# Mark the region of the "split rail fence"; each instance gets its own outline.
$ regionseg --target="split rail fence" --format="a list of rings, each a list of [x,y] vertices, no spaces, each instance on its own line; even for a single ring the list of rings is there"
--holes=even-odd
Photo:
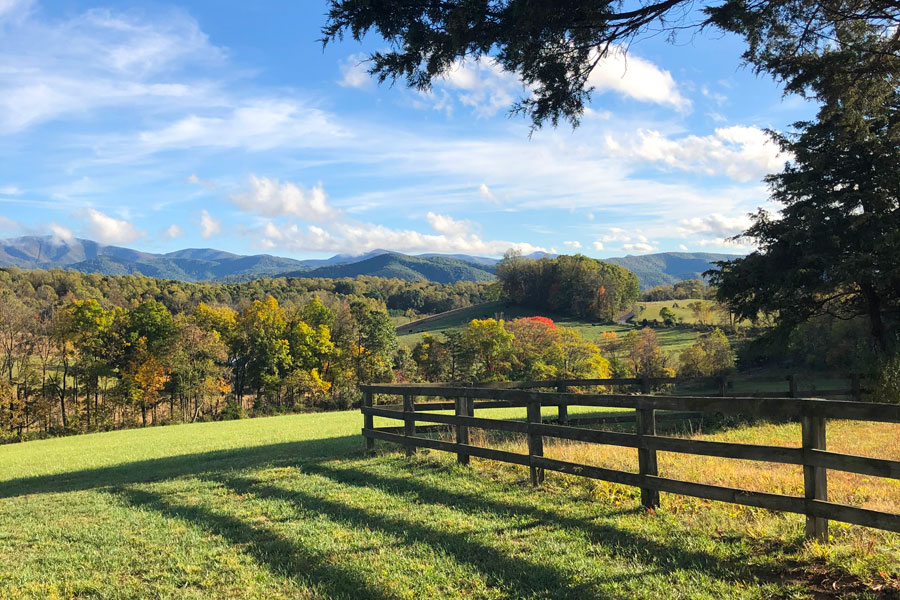
[[[464,385],[448,384],[382,384],[362,386],[364,426],[362,430],[368,450],[373,450],[375,439],[404,445],[409,456],[419,447],[456,453],[461,464],[468,464],[471,456],[530,467],[531,484],[540,485],[547,470],[639,487],[643,507],[658,507],[660,491],[804,515],[807,538],[827,539],[828,519],[900,533],[900,515],[828,502],[827,468],[900,480],[900,461],[830,452],[826,448],[826,419],[900,423],[900,405],[794,397],[726,397],[724,384],[719,397],[650,395],[650,386],[672,380],[632,379],[608,379]],[[690,482],[659,476],[657,464],[658,451],[798,465],[803,467],[804,497],[799,497]],[[800,447],[791,447],[698,440],[657,435],[656,424],[658,420],[711,414],[800,419],[801,427]],[[562,461],[544,456],[544,438],[551,438],[635,448],[638,456],[638,473]],[[471,445],[469,428],[527,435],[528,454]],[[569,406],[633,409],[620,416],[569,419]],[[570,393],[569,387],[640,384],[641,394]],[[474,416],[477,409],[524,407],[526,420],[482,418]],[[584,428],[577,425],[635,422],[635,433]],[[422,436],[451,426],[455,433],[455,442]],[[401,427],[374,427],[375,416],[403,421]],[[401,396],[402,404],[373,405],[376,396]],[[542,407],[558,407],[558,417],[549,422],[542,417]],[[556,388],[553,392],[534,391],[542,386]],[[422,397],[432,400],[417,402]]]

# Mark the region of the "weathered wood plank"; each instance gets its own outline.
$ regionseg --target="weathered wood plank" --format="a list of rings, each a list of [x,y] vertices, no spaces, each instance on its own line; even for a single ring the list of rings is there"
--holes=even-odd
[[[837,453],[811,449],[805,452],[802,448],[736,443],[656,436],[643,438],[644,447],[660,451],[789,464],[807,464],[818,467],[900,480],[900,461]],[[543,436],[576,441],[638,448],[639,444],[634,434],[604,431],[577,427],[581,421],[618,423],[635,421],[636,416],[628,416],[597,419],[570,419],[571,426],[548,424],[535,425]],[[528,433],[528,424],[521,421],[465,417],[415,412],[416,422],[428,422],[467,426],[518,433]],[[402,420],[406,417],[402,411],[383,407],[362,407],[362,414]],[[657,420],[668,418],[687,418],[677,413],[661,413],[656,416]]]
[[[638,448],[637,435],[630,433],[612,432],[569,426],[547,424],[533,425],[534,430],[544,436],[577,441]]]
[[[451,415],[417,412],[414,419],[418,422],[431,422],[444,423],[452,425],[474,427],[489,430],[495,430],[522,433],[528,433],[529,427],[527,422],[519,421],[473,417],[461,415]]]
[[[817,518],[834,520],[900,533],[900,514],[888,513],[816,500],[807,500],[806,505],[807,512]]]
[[[539,401],[545,406],[558,406],[561,402],[569,405],[679,411],[691,411],[762,416],[817,416],[826,418],[900,423],[900,405],[877,403],[863,403],[846,400],[835,400],[796,398],[771,398],[739,397],[731,398],[684,396],[667,396],[604,394],[583,394],[548,392],[514,389],[482,389],[461,387],[433,388],[421,388],[417,386],[389,386],[380,384],[362,387],[392,391],[383,393],[442,396],[452,397],[457,395],[474,398],[506,400],[513,405],[526,406],[528,402]]]
[[[900,479],[900,461],[828,452],[823,450],[811,449],[806,452],[806,463],[812,466],[894,479]]]
[[[526,455],[470,445],[460,444],[427,438],[415,437],[409,439],[403,435],[374,430],[363,430],[363,435],[371,436],[375,438],[396,443],[402,445],[409,445],[454,453],[463,452],[471,456],[526,466],[530,466],[530,458]]]

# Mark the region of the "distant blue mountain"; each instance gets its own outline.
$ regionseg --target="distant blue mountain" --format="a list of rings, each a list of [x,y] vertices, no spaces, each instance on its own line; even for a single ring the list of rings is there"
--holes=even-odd
[[[13,266],[28,269],[66,268],[82,272],[115,275],[137,274],[161,278],[189,281],[237,281],[265,277],[287,276],[340,278],[367,275],[442,282],[492,280],[497,259],[463,254],[440,254],[432,253],[414,256],[378,249],[359,255],[339,254],[326,259],[299,260],[264,254],[246,256],[209,248],[184,249],[164,254],[155,254],[122,247],[105,245],[86,239],[61,240],[52,236],[28,236],[0,240],[0,268]],[[642,289],[702,277],[703,272],[713,267],[712,262],[731,258],[735,255],[703,253],[660,253],[654,254],[603,259],[632,270],[638,277]],[[526,256],[533,259],[557,256],[542,252],[536,252]]]

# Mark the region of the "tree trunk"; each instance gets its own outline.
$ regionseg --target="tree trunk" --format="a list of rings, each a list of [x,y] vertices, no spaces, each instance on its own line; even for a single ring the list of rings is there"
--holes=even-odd
[[[882,315],[881,298],[873,285],[867,283],[860,286],[866,303],[867,313],[870,324],[870,334],[873,348],[877,356],[882,355],[886,348],[886,333]]]

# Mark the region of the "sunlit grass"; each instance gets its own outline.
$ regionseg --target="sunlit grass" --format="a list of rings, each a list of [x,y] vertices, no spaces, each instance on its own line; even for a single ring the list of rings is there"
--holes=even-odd
[[[805,544],[800,517],[663,494],[663,507],[653,515],[640,511],[637,489],[552,473],[538,490],[527,484],[527,469],[474,459],[471,468],[458,467],[452,454],[423,451],[410,461],[389,444],[380,444],[377,457],[363,456],[358,411],[111,432],[0,447],[0,598],[612,598],[735,598],[810,597],[838,578],[835,594],[874,598],[880,586],[895,586],[900,575],[900,537],[857,527],[832,526],[834,544]],[[666,475],[727,484],[744,477],[761,486],[796,485],[793,479],[757,466],[683,461],[684,456],[660,454],[660,471]],[[829,424],[832,448],[897,457],[897,441],[886,428],[863,430],[838,422]],[[570,460],[636,469],[634,451],[587,445],[547,443],[547,454]],[[800,431],[791,423],[712,431],[706,438],[795,443]],[[846,481],[868,496],[859,502],[871,506],[891,502],[887,490],[867,481]],[[483,416],[514,417],[515,410],[498,409]],[[491,440],[494,445],[516,447],[518,440]]]

